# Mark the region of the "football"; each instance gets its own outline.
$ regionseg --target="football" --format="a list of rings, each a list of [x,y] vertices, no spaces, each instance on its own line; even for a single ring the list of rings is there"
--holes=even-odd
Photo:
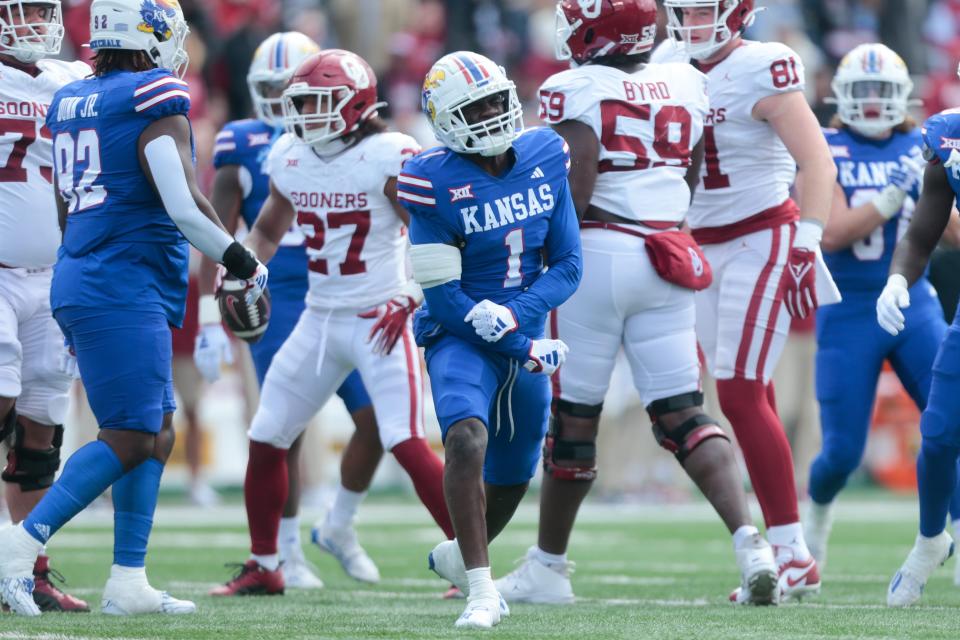
[[[245,301],[246,283],[227,273],[217,295],[221,316],[229,329],[235,336],[251,344],[259,341],[265,332],[269,324],[271,309],[269,289],[265,289],[260,297],[256,302],[249,304]]]

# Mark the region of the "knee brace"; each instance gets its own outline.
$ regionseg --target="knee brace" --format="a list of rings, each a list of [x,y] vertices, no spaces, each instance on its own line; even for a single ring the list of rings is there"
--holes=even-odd
[[[18,422],[14,426],[14,441],[7,457],[7,464],[0,476],[3,481],[20,485],[22,491],[28,492],[49,488],[53,483],[55,475],[60,465],[60,452],[63,436],[63,425],[53,425],[54,435],[51,447],[45,450],[29,449],[23,446],[24,436],[24,426]]]
[[[594,441],[574,441],[565,439],[562,434],[562,425],[561,412],[576,417],[590,418],[599,416],[602,410],[602,403],[598,405],[584,405],[558,400],[556,415],[551,417],[549,430],[546,436],[543,451],[544,471],[556,479],[575,481],[593,481],[597,476],[596,459],[596,445]],[[559,466],[557,462],[581,462],[577,466]],[[587,460],[593,461],[589,466],[581,463]]]
[[[653,433],[659,446],[674,454],[680,465],[700,444],[713,437],[721,437],[729,442],[729,437],[717,424],[714,419],[703,413],[695,415],[668,432],[659,421],[659,416],[690,408],[703,406],[703,394],[698,391],[682,394],[653,402],[647,407],[653,426]]]

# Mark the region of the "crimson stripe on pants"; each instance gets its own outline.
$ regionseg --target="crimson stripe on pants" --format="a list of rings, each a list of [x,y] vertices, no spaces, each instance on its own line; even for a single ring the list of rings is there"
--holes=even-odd
[[[758,359],[756,379],[762,381],[766,380],[764,374],[766,359],[776,331],[777,323],[783,300],[784,294],[785,278],[790,276],[787,266],[789,262],[789,253],[782,269],[779,283],[767,322],[760,353]],[[791,224],[789,228],[790,235],[789,246],[792,247],[793,240],[795,233],[795,227]],[[781,229],[774,230],[775,233],[782,233]]]
[[[735,377],[746,378],[746,364],[749,354],[760,305],[763,299],[763,293],[767,286],[771,271],[776,264],[780,241],[778,229],[773,229],[771,233],[771,251],[767,262],[762,270],[750,301],[744,323],[744,331],[742,336],[735,366]]]

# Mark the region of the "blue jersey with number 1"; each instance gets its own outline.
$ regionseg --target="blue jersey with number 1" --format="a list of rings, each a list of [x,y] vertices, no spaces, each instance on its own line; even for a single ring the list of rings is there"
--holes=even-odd
[[[581,262],[578,223],[567,181],[569,150],[563,139],[550,128],[537,128],[526,131],[514,143],[515,164],[501,176],[491,176],[468,158],[444,148],[430,150],[408,161],[398,179],[398,198],[411,214],[410,239],[412,244],[441,243],[457,246],[462,253],[462,273],[458,286],[470,301],[477,302],[487,299],[512,309],[520,330],[496,343],[496,351],[525,361],[531,338],[542,337],[547,313],[572,294],[580,280]],[[424,345],[444,331],[472,342],[482,342],[460,318],[445,317],[440,309],[433,309],[429,298],[417,315],[415,325],[418,342]],[[538,284],[544,273],[545,253],[553,273],[550,278]]]
[[[54,140],[54,162],[60,195],[67,204],[68,214],[62,245],[58,253],[51,293],[52,310],[70,306],[160,311],[171,325],[180,326],[184,317],[187,284],[188,244],[167,213],[139,163],[138,142],[143,131],[157,119],[189,113],[190,103],[187,84],[163,68],[140,72],[117,71],[71,83],[56,92],[46,119]]]
[[[528,481],[536,469],[549,413],[550,393],[548,377],[524,370],[532,339],[543,337],[547,312],[561,304],[577,289],[582,269],[579,230],[567,180],[570,153],[564,140],[547,128],[529,130],[514,141],[512,152],[514,165],[498,176],[491,176],[470,158],[445,149],[433,149],[408,161],[398,179],[398,198],[411,213],[410,240],[413,245],[446,244],[460,249],[462,272],[458,279],[423,290],[427,302],[414,319],[417,342],[425,347],[434,401],[444,440],[450,427],[466,419],[479,419],[489,430],[483,477],[489,484],[512,485]],[[511,309],[519,328],[494,343],[485,343],[463,319],[473,306],[484,298]]]

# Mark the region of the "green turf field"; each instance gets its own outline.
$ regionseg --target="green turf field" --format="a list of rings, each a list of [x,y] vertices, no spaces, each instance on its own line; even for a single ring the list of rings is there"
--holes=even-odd
[[[915,533],[914,503],[878,501],[843,506],[835,529],[823,593],[815,600],[765,609],[733,607],[725,599],[737,579],[729,538],[704,507],[589,508],[575,533],[571,556],[578,564],[573,583],[579,602],[566,608],[520,605],[491,633],[502,639],[713,638],[956,638],[960,629],[960,590],[952,585],[953,560],[928,584],[922,608],[889,611],[884,605],[885,585],[909,549]],[[420,506],[408,503],[398,506],[381,503],[361,509],[360,538],[381,569],[383,580],[378,586],[364,586],[345,577],[333,559],[311,547],[306,553],[317,565],[328,587],[317,592],[289,592],[285,597],[216,599],[205,596],[207,589],[230,576],[223,563],[245,560],[247,540],[240,507],[212,510],[161,509],[147,561],[153,585],[196,600],[199,614],[177,618],[152,616],[120,620],[101,615],[46,615],[34,620],[0,614],[0,638],[202,638],[266,640],[296,638],[442,638],[480,634],[455,631],[452,626],[464,603],[439,598],[446,585],[426,569],[426,554],[440,538]],[[56,566],[69,577],[71,590],[96,605],[109,570],[112,533],[97,521],[110,521],[109,510],[69,525],[50,545]],[[503,574],[535,539],[535,504],[530,503],[492,548],[494,573]]]

